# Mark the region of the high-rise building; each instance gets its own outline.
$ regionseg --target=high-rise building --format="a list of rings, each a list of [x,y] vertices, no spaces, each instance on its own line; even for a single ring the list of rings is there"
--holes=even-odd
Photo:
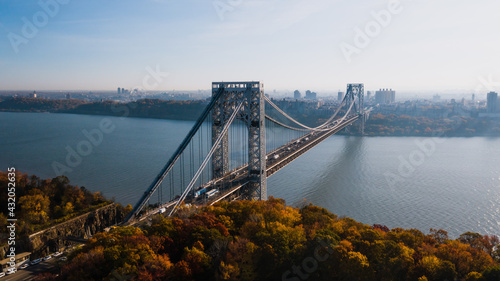
[[[294,98],[297,99],[301,99],[301,95],[300,91],[296,90],[294,92]]]
[[[342,101],[344,97],[344,93],[340,91],[338,93],[338,101]]]
[[[306,95],[305,97],[306,99],[315,100],[317,99],[317,94],[314,92],[312,92],[309,90],[306,91]]]
[[[379,104],[390,104],[395,102],[395,91],[394,91],[391,89],[381,89],[378,91],[376,91],[375,98],[375,102]]]
[[[121,93],[121,89],[119,86],[117,89],[117,94],[120,95]]]
[[[495,113],[497,112],[498,94],[495,92],[491,92],[487,94],[487,112],[490,113]]]
[[[71,94],[69,93],[66,94],[66,99],[71,99]]]
[[[370,100],[370,99],[372,95],[372,91],[367,91],[367,99],[365,100]]]

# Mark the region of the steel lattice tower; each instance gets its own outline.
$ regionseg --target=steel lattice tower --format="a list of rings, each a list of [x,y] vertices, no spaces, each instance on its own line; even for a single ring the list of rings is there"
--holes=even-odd
[[[243,101],[244,105],[239,114],[240,119],[242,119],[248,127],[248,166],[249,184],[245,191],[249,199],[263,200],[267,200],[266,171],[265,128],[265,103],[263,85],[261,82],[214,82],[212,85],[212,93],[214,97],[222,86],[224,91],[214,107],[212,115],[212,144],[215,144],[215,140],[219,137],[226,123],[238,104]],[[227,132],[222,141],[214,153],[212,161],[213,179],[223,177],[229,170],[229,140]]]
[[[356,113],[360,115],[359,124],[359,131],[362,136],[364,133],[364,129],[365,125],[366,117],[364,106],[364,84],[348,84],[347,86],[347,90],[346,94],[347,104],[354,100]]]

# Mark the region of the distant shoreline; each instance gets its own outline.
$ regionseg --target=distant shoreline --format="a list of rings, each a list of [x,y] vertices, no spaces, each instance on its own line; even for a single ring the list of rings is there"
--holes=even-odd
[[[16,111],[0,110],[0,113],[35,113],[56,114],[69,114],[74,115],[95,116],[102,116],[115,117],[120,118],[125,116],[106,114],[94,113],[90,113],[68,112],[61,112],[39,111]],[[196,121],[196,119],[182,119],[154,117],[140,116],[127,116],[124,118],[129,118],[148,119],[163,120],[184,121]]]
[[[94,102],[89,102],[74,99],[56,100],[29,98],[15,98],[4,100],[0,102],[0,112],[17,112],[62,113],[92,115],[124,117],[133,117],[178,120],[196,120],[205,106],[204,102],[199,100],[191,101],[170,101],[151,99],[147,99],[126,103],[121,103],[112,101]]]
[[[70,99],[64,100],[53,100],[21,97],[0,101],[0,112],[7,112],[22,113],[26,112],[37,113],[58,113],[137,118],[157,119],[164,120],[196,121],[206,105],[206,101],[201,100],[181,101],[147,99],[126,103],[121,103],[112,101],[94,102],[88,102],[81,100]],[[365,136],[420,137],[500,137],[500,120],[491,118],[478,118],[459,116],[454,116],[447,119],[434,119],[423,117],[412,117],[404,115],[388,114],[390,115],[373,114],[367,122],[365,128]],[[312,116],[305,114],[294,117],[303,122],[311,123]],[[359,135],[356,130],[351,130],[351,134],[341,131],[338,135]]]

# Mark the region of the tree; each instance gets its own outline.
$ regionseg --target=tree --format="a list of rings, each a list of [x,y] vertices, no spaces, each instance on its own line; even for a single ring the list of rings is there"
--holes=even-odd
[[[429,281],[451,280],[455,280],[456,273],[454,265],[450,262],[441,260],[435,256],[426,256],[419,262],[418,266],[422,268],[425,276],[427,277]]]
[[[481,273],[475,272],[471,272],[469,273],[468,273],[465,279],[465,281],[478,281],[482,280],[483,277]]]
[[[197,280],[209,271],[211,266],[211,257],[204,252],[204,248],[202,242],[196,242],[192,248],[185,248],[185,252],[182,261],[188,266],[190,274],[189,277],[193,277]]]
[[[172,275],[173,265],[170,261],[168,255],[159,255],[156,259],[152,259],[145,262],[143,266],[139,268],[136,280],[153,281],[168,280],[168,277]]]
[[[227,264],[225,264],[222,260],[219,267],[218,276],[217,280],[237,281],[241,280],[238,277],[240,273],[240,271],[237,265]]]
[[[258,247],[247,239],[242,238],[238,238],[229,244],[226,257],[226,266],[231,265],[234,267],[230,270],[231,274],[229,275],[236,274],[239,278],[239,280],[244,281],[258,280],[257,271],[257,265],[259,261],[260,257],[260,251]]]
[[[500,266],[494,266],[496,267],[491,267],[487,269],[482,273],[483,279],[485,281],[496,281],[500,280]]]
[[[468,273],[473,271],[477,272],[481,272],[488,267],[493,265],[493,261],[491,257],[484,251],[473,248],[469,245],[460,243],[458,240],[454,240],[442,245],[439,245],[437,254],[436,255],[440,258],[452,262],[455,266],[458,273],[459,277],[465,277]]]
[[[113,268],[108,265],[110,264],[106,262],[104,255],[104,247],[98,247],[93,249],[92,249],[85,253],[81,253],[71,260],[71,262],[64,266],[61,270],[60,280],[101,280],[105,277],[111,272]]]
[[[63,213],[66,215],[73,213],[74,209],[74,207],[72,203],[71,202],[67,202],[64,207],[63,209]]]
[[[41,224],[47,222],[49,218],[49,213],[50,201],[48,196],[39,193],[32,195],[27,195],[20,197],[19,201],[19,205],[21,208],[21,212],[23,213],[23,217],[33,223],[37,224]]]
[[[462,243],[467,244],[474,248],[479,250],[484,251],[490,255],[493,255],[493,251],[494,247],[498,245],[500,242],[498,237],[494,235],[488,236],[490,235],[484,235],[484,236],[478,233],[468,232],[467,232],[463,234],[457,239]]]
[[[441,229],[438,230],[430,228],[430,234],[429,236],[434,239],[437,243],[442,244],[444,244],[448,239],[448,233],[445,231]]]

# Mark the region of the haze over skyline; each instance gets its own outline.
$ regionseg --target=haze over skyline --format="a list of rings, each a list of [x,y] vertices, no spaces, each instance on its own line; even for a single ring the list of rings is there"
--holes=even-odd
[[[500,60],[500,40],[497,35],[499,2],[491,0],[468,1],[464,0],[403,0],[399,1],[295,0],[226,0],[206,1],[196,0],[94,1],[61,0],[19,1],[0,0],[0,90],[113,90],[119,87],[152,90],[185,90],[208,89],[212,81],[262,80],[266,90],[303,89],[336,91],[351,82],[362,82],[370,89],[391,88],[406,91],[480,90],[485,93],[498,85]]]

